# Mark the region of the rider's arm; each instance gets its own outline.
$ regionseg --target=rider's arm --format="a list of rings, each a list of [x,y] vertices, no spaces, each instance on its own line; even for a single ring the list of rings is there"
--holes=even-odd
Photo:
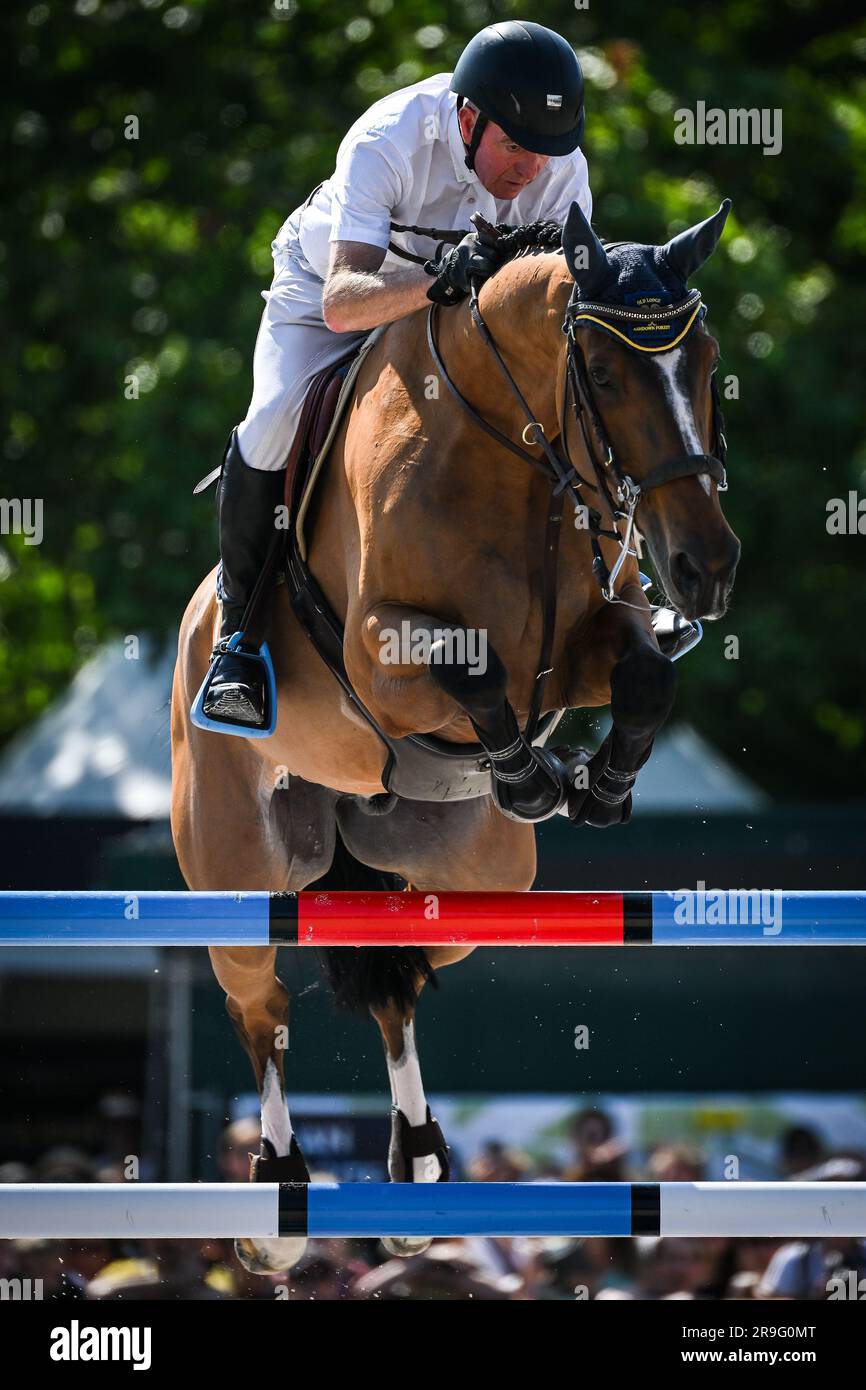
[[[383,248],[371,244],[346,240],[331,242],[329,267],[323,294],[323,315],[326,326],[335,332],[362,331],[398,319],[422,307],[430,307],[426,296],[432,279],[420,266],[413,265],[380,273],[386,252]]]

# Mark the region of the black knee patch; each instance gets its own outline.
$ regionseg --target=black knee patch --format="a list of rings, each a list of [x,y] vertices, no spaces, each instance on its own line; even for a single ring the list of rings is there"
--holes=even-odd
[[[507,672],[501,660],[493,649],[488,646],[486,671],[479,673],[465,661],[442,664],[432,661],[428,664],[428,671],[432,681],[466,710],[469,714],[481,720],[500,707],[505,698],[507,685]]]
[[[674,662],[652,647],[642,647],[626,654],[614,667],[611,678],[611,709],[614,722],[620,728],[655,728],[668,717],[676,696],[678,677]]]

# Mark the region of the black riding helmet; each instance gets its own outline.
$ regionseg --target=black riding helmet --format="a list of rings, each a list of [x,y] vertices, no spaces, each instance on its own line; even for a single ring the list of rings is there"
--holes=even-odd
[[[490,25],[478,33],[465,48],[453,73],[450,87],[458,96],[458,107],[467,99],[480,110],[464,162],[473,170],[475,153],[488,121],[492,121],[527,151],[552,156],[570,153],[581,143],[584,127],[584,83],[580,64],[570,44],[556,32],[532,22],[511,21]]]

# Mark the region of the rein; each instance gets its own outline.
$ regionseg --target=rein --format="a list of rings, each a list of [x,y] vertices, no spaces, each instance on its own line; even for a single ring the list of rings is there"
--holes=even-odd
[[[461,232],[407,225],[390,222],[390,231],[406,232],[436,240],[438,244],[433,257],[416,255],[389,240],[388,249],[394,254],[403,259],[423,266],[431,259],[437,260],[441,258],[443,245],[457,246],[465,233]]]
[[[478,284],[473,281],[470,302],[472,318],[523,410],[528,422],[522,433],[524,444],[540,444],[546,457],[540,458],[519,445],[483,418],[462,394],[445,367],[436,338],[436,315],[441,306],[431,305],[427,318],[427,340],[433,361],[454,399],[471,420],[498,443],[541,472],[552,485],[552,495],[545,530],[542,590],[542,636],[538,667],[524,733],[527,742],[531,743],[537,729],[546,681],[552,671],[551,660],[556,617],[558,552],[565,493],[569,494],[577,510],[582,505],[578,489],[586,485],[567,457],[563,460],[548,440],[502,358],[478,307]],[[533,438],[527,437],[531,429]]]

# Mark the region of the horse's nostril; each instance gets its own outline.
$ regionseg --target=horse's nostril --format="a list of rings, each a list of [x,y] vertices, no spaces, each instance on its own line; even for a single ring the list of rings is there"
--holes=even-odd
[[[671,570],[673,579],[682,592],[693,592],[698,588],[702,581],[701,573],[685,552],[677,552],[671,559]]]

